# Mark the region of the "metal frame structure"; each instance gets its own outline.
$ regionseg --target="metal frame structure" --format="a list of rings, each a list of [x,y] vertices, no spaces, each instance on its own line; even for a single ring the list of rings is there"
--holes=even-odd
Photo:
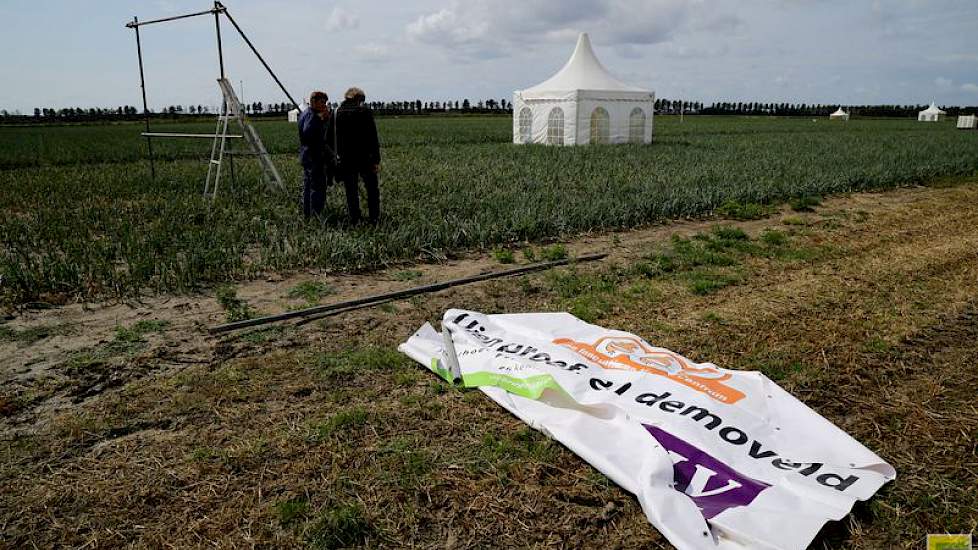
[[[149,158],[150,175],[155,180],[155,160],[152,144],[153,138],[189,138],[222,139],[221,134],[194,134],[155,132],[151,131],[142,50],[140,35],[140,28],[147,25],[170,22],[201,16],[213,15],[215,21],[216,41],[220,76],[219,81],[226,80],[221,29],[221,15],[225,16],[292,104],[298,109],[299,105],[285,87],[223,4],[215,0],[212,8],[204,11],[144,21],[139,21],[136,16],[124,26],[134,30],[136,41],[145,128],[141,136],[146,139]],[[230,166],[232,177],[234,177],[233,158],[229,153]],[[222,137],[237,139],[244,137],[239,135],[226,135]],[[226,114],[228,109],[226,101],[222,108],[222,113]]]

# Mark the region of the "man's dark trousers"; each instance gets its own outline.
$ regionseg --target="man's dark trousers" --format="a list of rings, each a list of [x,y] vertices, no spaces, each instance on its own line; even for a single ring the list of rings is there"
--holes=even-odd
[[[314,163],[312,164],[303,166],[304,177],[303,198],[303,213],[306,218],[321,214],[325,205],[325,196],[327,184],[327,176],[326,167],[321,163]]]
[[[358,179],[362,179],[367,192],[368,210],[370,222],[378,222],[380,213],[380,198],[378,177],[371,165],[357,168],[348,168],[343,170],[343,180],[346,193],[347,205],[351,220],[354,224],[360,222],[361,216]]]

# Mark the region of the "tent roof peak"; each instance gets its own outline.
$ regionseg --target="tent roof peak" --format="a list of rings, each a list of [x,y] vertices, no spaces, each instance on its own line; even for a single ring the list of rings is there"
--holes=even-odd
[[[588,33],[582,31],[579,35],[573,54],[563,67],[551,78],[525,91],[529,92],[587,90],[635,92],[649,92],[646,90],[625,84],[610,74],[597,58],[593,50]]]

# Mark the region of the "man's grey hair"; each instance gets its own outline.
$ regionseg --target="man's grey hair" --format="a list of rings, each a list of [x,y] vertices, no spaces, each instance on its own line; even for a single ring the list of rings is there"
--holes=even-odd
[[[365,100],[365,93],[361,88],[357,87],[351,87],[346,91],[344,95],[345,99],[357,99],[361,101]]]

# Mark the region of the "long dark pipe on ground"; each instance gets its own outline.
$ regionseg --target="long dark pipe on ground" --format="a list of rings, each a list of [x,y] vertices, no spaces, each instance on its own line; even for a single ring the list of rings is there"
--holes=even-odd
[[[601,253],[534,264],[502,271],[486,273],[473,276],[376,295],[353,300],[274,315],[213,326],[208,329],[210,334],[215,334],[299,318],[324,317],[331,313],[338,313],[372,306],[398,299],[435,292],[453,287],[499,278],[544,270],[572,263],[581,263],[602,260],[608,255]]]

